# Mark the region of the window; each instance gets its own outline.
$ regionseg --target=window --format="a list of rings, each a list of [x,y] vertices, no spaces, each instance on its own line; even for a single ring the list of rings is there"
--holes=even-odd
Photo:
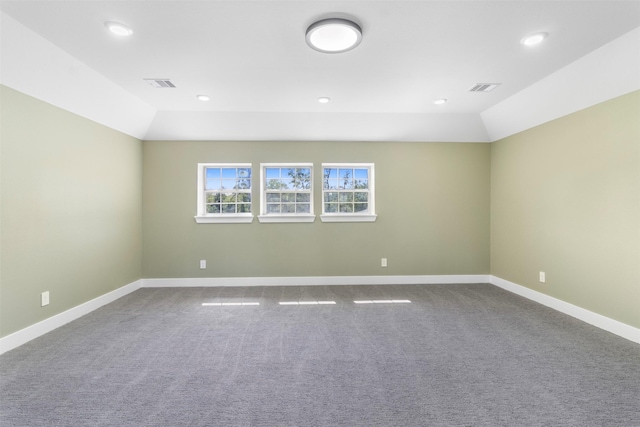
[[[261,214],[258,218],[260,222],[313,222],[315,218],[313,206],[313,166],[309,163],[301,164],[261,164]]]
[[[326,222],[371,222],[376,220],[375,208],[374,179],[374,164],[323,164],[323,199],[321,221]]]
[[[199,223],[250,223],[253,219],[252,209],[251,182],[252,177],[251,164],[224,164],[198,163],[198,192],[197,213],[194,220]]]

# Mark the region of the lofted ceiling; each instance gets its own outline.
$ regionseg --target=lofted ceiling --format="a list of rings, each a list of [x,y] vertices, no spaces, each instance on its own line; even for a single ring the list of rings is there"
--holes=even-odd
[[[147,139],[272,140],[398,140],[489,141],[479,114],[602,46],[640,26],[640,1],[333,1],[311,0],[283,1],[266,0],[134,1],[18,1],[2,0],[1,11],[152,108],[154,113],[143,137]],[[363,42],[353,51],[337,54],[323,54],[305,45],[305,30],[314,21],[329,17],[347,17],[358,23],[363,31]],[[117,21],[132,27],[133,35],[125,39],[107,32],[104,21]],[[542,30],[550,35],[539,47],[525,47],[519,41],[525,36]],[[144,78],[170,79],[176,88],[153,88]],[[490,93],[468,92],[477,83],[501,83]],[[197,100],[199,93],[210,96],[208,103]],[[319,104],[318,97],[331,97],[331,103]],[[432,101],[445,97],[449,102],[437,106]]]

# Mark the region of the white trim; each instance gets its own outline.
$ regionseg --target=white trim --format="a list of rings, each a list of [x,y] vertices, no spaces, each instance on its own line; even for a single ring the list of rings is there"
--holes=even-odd
[[[200,224],[205,223],[251,223],[254,218],[253,214],[211,214],[213,215],[201,216],[194,216],[195,221]]]
[[[509,281],[500,278],[495,276],[490,276],[490,283],[496,286],[541,304],[573,317],[604,330],[636,343],[640,344],[640,329],[631,326],[566,302]]]
[[[144,280],[140,279],[122,287],[46,319],[28,327],[13,333],[0,339],[0,355],[64,325],[141,288]]]
[[[338,285],[396,285],[419,284],[456,284],[489,283],[489,275],[401,275],[399,276],[312,276],[290,277],[235,277],[217,278],[213,277],[205,278],[152,278],[142,279],[142,287],[222,287],[231,286],[240,287],[263,286],[305,286]]]
[[[311,223],[315,221],[316,215],[310,214],[270,214],[266,215],[259,215],[258,219],[260,223]]]
[[[322,222],[375,222],[377,218],[377,215],[361,214],[324,214],[320,217]]]

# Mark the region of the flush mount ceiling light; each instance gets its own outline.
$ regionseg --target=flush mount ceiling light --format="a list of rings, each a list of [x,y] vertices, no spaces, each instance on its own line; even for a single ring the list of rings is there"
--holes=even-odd
[[[312,48],[320,52],[327,53],[340,53],[348,51],[356,47],[362,41],[362,29],[355,23],[346,19],[336,18],[331,18],[318,21],[309,26],[306,32],[306,42]]]
[[[116,22],[112,21],[108,21],[104,24],[106,28],[107,28],[114,34],[115,34],[119,36],[129,36],[133,34],[133,30],[129,27],[121,23]]]
[[[201,101],[205,102],[210,100],[210,97],[206,95],[200,94],[202,95],[197,95],[196,98]]]
[[[329,103],[331,99],[328,97],[319,97],[318,100],[319,103],[324,104]]]
[[[521,44],[525,45],[526,46],[533,46],[537,45],[542,42],[542,41],[548,37],[548,33],[544,32],[539,32],[541,33],[536,33],[528,36],[521,39]]]
[[[435,105],[441,105],[446,103],[447,101],[447,99],[445,98],[441,98],[436,100],[433,102]]]

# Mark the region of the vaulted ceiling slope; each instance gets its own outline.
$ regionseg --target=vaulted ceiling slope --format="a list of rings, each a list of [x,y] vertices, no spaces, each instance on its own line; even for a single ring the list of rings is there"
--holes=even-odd
[[[153,1],[24,1],[4,0],[0,3],[2,42],[0,83],[143,140],[318,140],[490,142],[572,112],[640,88],[640,1],[401,1],[247,0]],[[362,44],[347,53],[327,54],[311,49],[305,42],[305,31],[314,21],[330,17],[350,18],[362,28]],[[103,25],[108,21],[122,22],[134,30],[130,37],[115,37]],[[521,38],[536,32],[549,33],[545,42],[533,48],[522,45]],[[491,92],[470,92],[476,83],[501,83]],[[155,88],[144,79],[169,79],[175,88]],[[209,95],[209,102],[198,101],[196,95]],[[330,103],[319,104],[318,97],[330,97]],[[433,104],[440,97],[448,101],[442,105]]]

